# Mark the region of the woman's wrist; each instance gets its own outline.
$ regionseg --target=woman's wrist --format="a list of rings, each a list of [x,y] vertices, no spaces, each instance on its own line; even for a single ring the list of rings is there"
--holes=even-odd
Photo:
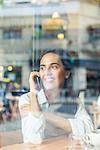
[[[31,111],[31,113],[34,117],[39,118],[42,114],[42,112],[40,111],[36,111],[38,112]]]
[[[30,93],[37,94],[38,94],[39,91],[36,89],[30,89]]]

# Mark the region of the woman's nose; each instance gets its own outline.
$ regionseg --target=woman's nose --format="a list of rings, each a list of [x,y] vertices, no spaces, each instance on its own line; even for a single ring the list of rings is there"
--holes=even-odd
[[[52,73],[50,67],[49,67],[45,69],[45,74],[47,75],[51,75]]]

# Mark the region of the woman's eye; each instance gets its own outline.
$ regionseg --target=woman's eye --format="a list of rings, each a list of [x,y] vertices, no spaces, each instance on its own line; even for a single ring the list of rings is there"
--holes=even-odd
[[[40,70],[45,70],[45,67],[44,66],[40,66]]]
[[[58,69],[58,66],[56,65],[54,65],[50,68],[54,69]]]

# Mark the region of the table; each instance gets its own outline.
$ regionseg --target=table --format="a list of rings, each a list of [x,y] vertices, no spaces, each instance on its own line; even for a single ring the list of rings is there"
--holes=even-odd
[[[82,148],[79,142],[79,141],[69,139],[65,136],[59,136],[61,137],[57,137],[44,140],[44,141],[43,143],[38,145],[26,144],[20,143],[22,144],[17,144],[5,146],[0,149],[1,150],[18,150],[16,149],[21,150],[71,150],[73,148],[75,150],[82,150]]]

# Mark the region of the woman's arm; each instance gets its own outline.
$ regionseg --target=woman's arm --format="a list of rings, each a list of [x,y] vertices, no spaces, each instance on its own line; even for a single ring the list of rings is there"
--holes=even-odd
[[[68,132],[68,134],[72,132],[72,130],[69,120],[57,115],[57,114],[52,113],[48,112],[44,112],[44,117],[45,115],[46,120],[53,124],[53,125],[66,131],[67,134]]]
[[[29,94],[30,100],[30,111],[34,113],[40,112],[40,107],[38,101],[38,97],[37,96],[39,91],[36,89],[36,85],[34,79],[35,76],[38,76],[39,73],[37,72],[32,72],[30,73],[29,82],[30,90]]]
[[[40,144],[42,141],[44,137],[45,121],[45,119],[42,113],[40,112],[42,111],[38,111],[39,107],[38,109],[37,102],[36,104],[34,100],[34,105],[32,105],[37,107],[35,110],[34,107],[30,106],[30,98],[30,93],[26,94],[25,94],[20,97],[19,104],[20,111],[21,117],[21,124],[22,128],[23,142],[25,143]],[[31,98],[33,98],[33,95],[31,95],[32,96]]]
[[[31,73],[30,76],[29,80],[30,86],[30,92],[21,96],[19,100],[19,108],[21,116],[22,130],[24,144],[25,143],[40,144],[42,141],[44,136],[45,120],[45,119],[41,111],[40,107],[38,103],[38,98],[37,96],[38,92],[35,88],[34,80],[33,79],[34,73]]]

